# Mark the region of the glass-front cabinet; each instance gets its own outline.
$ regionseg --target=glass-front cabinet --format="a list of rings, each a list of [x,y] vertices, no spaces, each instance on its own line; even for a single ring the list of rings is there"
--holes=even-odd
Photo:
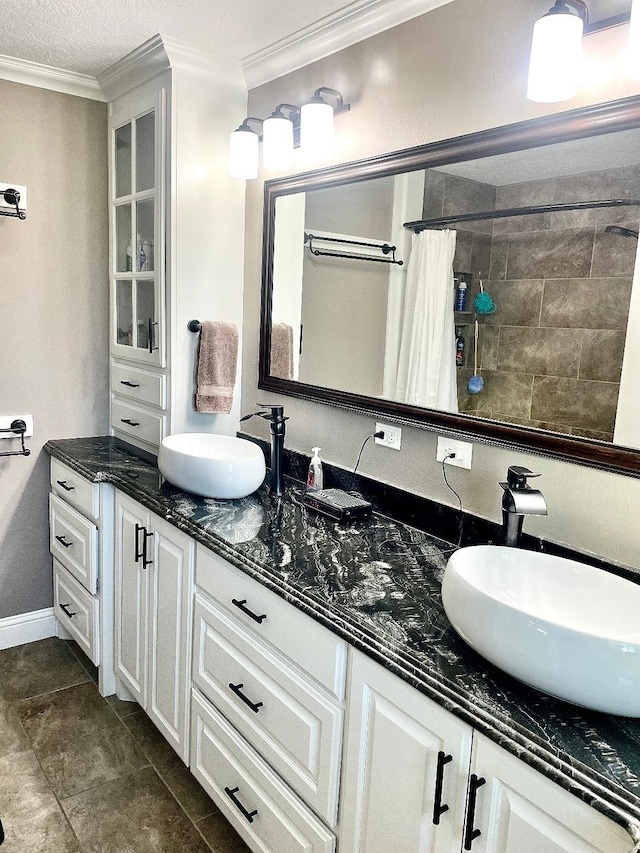
[[[163,150],[161,104],[159,100],[155,106],[114,127],[112,131],[112,239],[111,243],[112,299],[111,349],[114,357],[160,366],[165,366],[164,325],[163,247],[161,175]]]

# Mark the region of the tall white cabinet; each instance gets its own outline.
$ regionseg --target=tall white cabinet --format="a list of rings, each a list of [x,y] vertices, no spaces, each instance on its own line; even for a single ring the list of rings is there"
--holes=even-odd
[[[190,47],[156,36],[105,72],[99,82],[109,101],[111,423],[112,433],[144,449],[154,452],[165,435],[185,431],[209,431],[232,434],[237,428],[240,409],[240,361],[233,409],[230,415],[206,415],[195,412],[193,404],[197,336],[187,330],[188,320],[222,320],[236,324],[241,331],[242,309],[244,210],[244,183],[228,177],[228,134],[246,116],[246,87],[240,61],[201,53]]]

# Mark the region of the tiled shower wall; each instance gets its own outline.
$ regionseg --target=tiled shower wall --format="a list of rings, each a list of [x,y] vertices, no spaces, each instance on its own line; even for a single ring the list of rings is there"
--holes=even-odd
[[[586,437],[612,441],[637,240],[605,232],[606,225],[617,224],[638,230],[640,211],[636,206],[610,209],[538,214],[477,223],[484,231],[459,231],[455,268],[472,272],[475,277],[468,304],[472,306],[479,274],[498,307],[496,313],[480,317],[480,369],[485,382],[482,393],[470,396],[465,388],[472,371],[472,326],[461,326],[467,338],[467,361],[458,372],[460,410],[484,417]],[[495,202],[483,205],[484,210],[612,198],[640,198],[640,167],[626,167],[560,178],[495,187],[460,178],[438,175],[429,185],[443,183],[443,214],[480,210],[479,201],[489,201],[492,189]],[[487,225],[490,231],[490,248],[487,255]],[[456,323],[473,320],[457,315]]]

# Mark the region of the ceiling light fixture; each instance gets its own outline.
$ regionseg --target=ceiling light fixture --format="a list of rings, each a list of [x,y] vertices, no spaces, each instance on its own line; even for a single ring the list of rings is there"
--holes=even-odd
[[[577,94],[581,65],[583,36],[631,22],[629,35],[628,62],[630,74],[640,78],[640,0],[632,0],[632,10],[591,24],[589,20],[589,11],[585,0],[555,0],[554,6],[534,24],[534,28],[529,69],[527,96],[530,100],[545,103],[553,103],[571,99]]]
[[[229,170],[231,177],[239,179],[254,179],[258,177],[259,159],[259,135],[248,125],[250,121],[258,122],[262,127],[263,119],[249,116],[243,122],[230,136],[229,159]]]

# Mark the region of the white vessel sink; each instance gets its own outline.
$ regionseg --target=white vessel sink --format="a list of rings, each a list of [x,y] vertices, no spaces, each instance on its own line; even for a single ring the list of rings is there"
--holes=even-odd
[[[496,546],[473,546],[457,550],[447,563],[442,588],[443,603],[447,617],[459,635],[482,656],[512,676],[549,694],[591,709],[626,716],[640,717],[640,586],[602,570],[575,561],[519,549]]]
[[[172,484],[187,491],[206,497],[226,499],[241,498],[253,492],[262,484],[266,471],[263,453],[259,446],[247,440],[231,436],[196,433],[182,433],[169,436],[161,441],[158,458],[158,467],[162,475]]]

